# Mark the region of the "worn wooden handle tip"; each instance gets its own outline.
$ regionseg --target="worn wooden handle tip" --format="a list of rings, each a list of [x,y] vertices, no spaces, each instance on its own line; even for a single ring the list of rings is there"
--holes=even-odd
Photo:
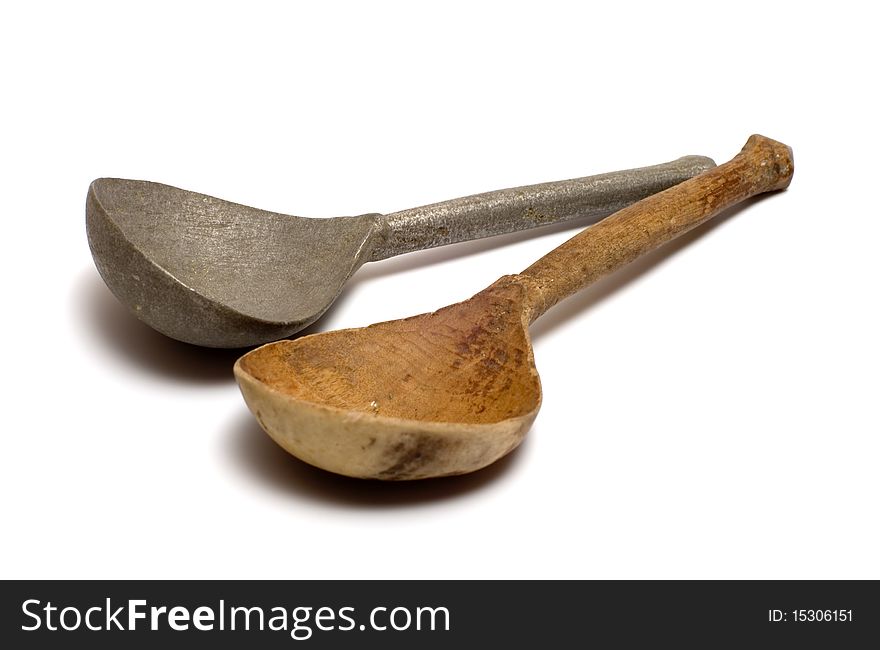
[[[747,141],[740,155],[757,158],[758,162],[758,169],[764,173],[759,176],[766,185],[759,191],[770,191],[786,189],[790,185],[794,171],[793,151],[791,147],[775,140],[759,134],[753,134]]]

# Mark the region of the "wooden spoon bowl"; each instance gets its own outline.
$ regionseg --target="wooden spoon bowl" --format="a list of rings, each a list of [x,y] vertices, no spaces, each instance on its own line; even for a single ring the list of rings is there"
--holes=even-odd
[[[530,427],[541,403],[541,389],[524,316],[525,291],[514,277],[505,277],[469,300],[430,313],[356,329],[341,330],[263,346],[241,358],[234,369],[247,402],[264,429],[285,449],[307,462],[338,473],[385,479],[412,479],[463,473],[480,469],[516,448]]]

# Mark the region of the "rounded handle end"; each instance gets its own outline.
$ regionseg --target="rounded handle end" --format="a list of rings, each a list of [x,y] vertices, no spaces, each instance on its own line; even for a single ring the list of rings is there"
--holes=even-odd
[[[716,165],[715,161],[710,157],[699,155],[687,155],[679,158],[674,162],[682,168],[690,172],[694,175],[713,169]]]
[[[761,191],[781,190],[787,188],[791,182],[794,171],[793,153],[791,147],[775,140],[755,133],[747,141],[740,155],[752,158],[760,169]]]

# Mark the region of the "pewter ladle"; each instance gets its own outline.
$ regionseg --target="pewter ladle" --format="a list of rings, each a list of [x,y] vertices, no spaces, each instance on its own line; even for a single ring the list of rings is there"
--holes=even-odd
[[[404,253],[579,218],[597,220],[636,201],[681,182],[714,166],[711,158],[687,156],[665,164],[583,178],[494,191],[393,213],[319,219],[299,217],[265,211],[153,182],[106,178],[96,179],[89,188],[86,207],[87,236],[97,268],[110,289],[139,319],[169,337],[207,347],[244,347],[288,337],[318,319],[339,295],[345,282],[364,262],[381,260]]]

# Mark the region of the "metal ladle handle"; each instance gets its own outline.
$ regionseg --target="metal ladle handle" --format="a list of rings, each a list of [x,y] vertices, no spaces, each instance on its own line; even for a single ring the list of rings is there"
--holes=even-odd
[[[686,156],[671,162],[640,168],[487,192],[377,216],[381,238],[376,243],[369,261],[376,261],[409,252],[528,229],[534,227],[577,219],[596,221],[648,196],[666,189],[714,167],[712,159],[702,156]]]

